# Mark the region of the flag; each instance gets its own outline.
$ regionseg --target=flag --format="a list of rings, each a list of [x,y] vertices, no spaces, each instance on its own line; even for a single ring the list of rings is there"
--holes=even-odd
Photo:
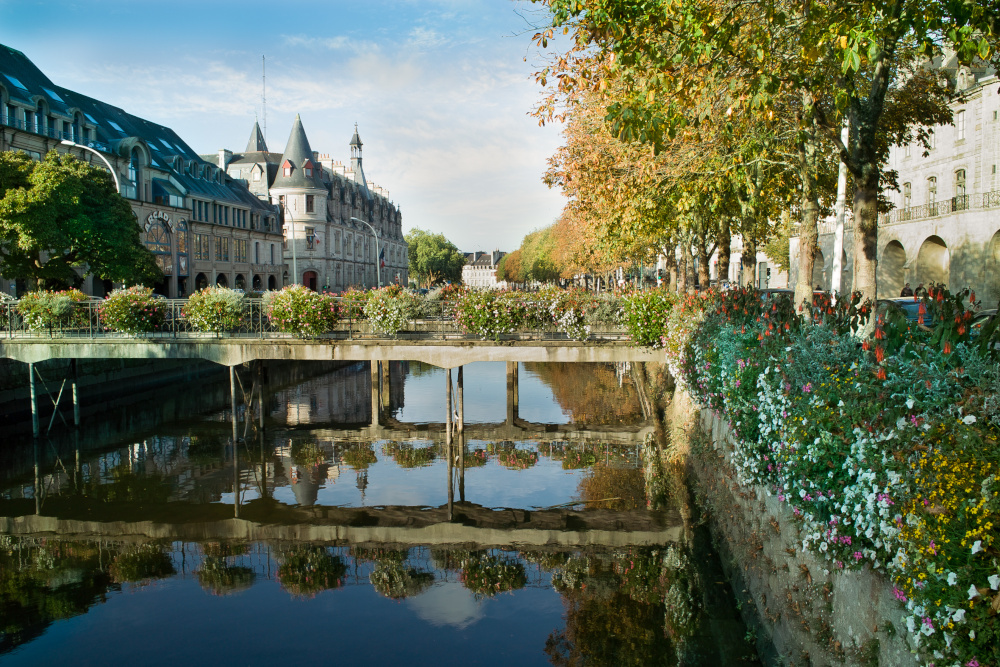
[[[383,246],[380,251],[379,258],[379,262],[380,268],[384,268],[386,266],[385,259],[385,250]]]

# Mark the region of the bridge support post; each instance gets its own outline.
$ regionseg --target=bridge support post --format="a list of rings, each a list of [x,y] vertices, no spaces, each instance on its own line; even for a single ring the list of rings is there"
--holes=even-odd
[[[383,361],[381,364],[381,376],[382,380],[381,389],[381,401],[383,410],[388,410],[390,406],[390,361]]]
[[[457,432],[460,434],[464,433],[464,366],[459,366],[457,373]]]
[[[230,386],[231,406],[232,441],[234,450],[235,451],[236,444],[238,436],[236,406],[236,375],[235,366],[229,366]]]
[[[371,423],[372,427],[377,427],[379,423],[380,402],[379,397],[379,378],[378,361],[372,360],[370,364],[371,396]]]
[[[518,416],[518,362],[507,361],[507,409],[506,424],[512,427]]]
[[[73,404],[73,409],[74,427],[78,429],[80,425],[80,408],[78,396],[78,378],[77,359],[73,358],[70,362],[71,369],[71,392]]]
[[[450,446],[453,433],[453,409],[451,368],[446,369],[446,437],[448,445]]]
[[[40,434],[40,429],[35,382],[35,374],[34,363],[28,363],[29,377],[29,382],[30,402],[32,421],[32,429],[33,437],[37,439]]]

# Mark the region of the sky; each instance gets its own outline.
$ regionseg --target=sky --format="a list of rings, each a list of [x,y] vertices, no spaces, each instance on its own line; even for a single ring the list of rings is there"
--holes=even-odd
[[[0,0],[0,42],[23,52],[56,84],[111,103],[133,114],[173,128],[198,154],[245,149],[255,120],[265,121],[262,99],[262,56],[266,57],[266,137],[270,151],[283,152],[295,114],[300,114],[312,149],[348,163],[350,140],[357,122],[368,182],[384,187],[401,210],[405,232],[415,227],[443,234],[462,250],[516,250],[525,234],[554,222],[565,200],[541,182],[547,160],[562,142],[559,125],[540,126],[529,114],[544,92],[532,76],[546,57],[530,41],[536,24],[544,18],[537,5],[517,0],[328,0],[324,1],[138,0]]]

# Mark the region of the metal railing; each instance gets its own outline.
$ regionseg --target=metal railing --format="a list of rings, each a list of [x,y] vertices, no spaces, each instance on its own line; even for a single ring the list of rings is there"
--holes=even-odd
[[[196,331],[185,311],[187,299],[163,299],[164,321],[156,330],[148,333],[132,334],[114,330],[103,318],[100,307],[102,300],[95,298],[75,304],[70,313],[62,317],[42,319],[20,312],[17,300],[0,301],[0,339],[131,339],[154,340],[185,339],[189,340],[240,339],[300,340],[308,338],[282,332],[270,321],[263,299],[249,299],[238,326],[223,332]],[[357,301],[334,296],[338,303],[339,319],[332,329],[309,340],[480,340],[479,336],[463,331],[455,321],[455,303],[447,301],[424,301],[413,307],[403,329],[393,334],[378,331],[375,325],[365,317]],[[552,323],[534,322],[514,332],[500,335],[497,341],[569,341],[569,336]],[[612,323],[592,323],[588,341],[626,341],[630,338],[624,329]]]

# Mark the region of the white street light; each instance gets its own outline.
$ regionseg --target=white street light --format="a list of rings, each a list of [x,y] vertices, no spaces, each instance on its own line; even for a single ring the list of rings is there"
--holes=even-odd
[[[368,222],[352,216],[350,219],[364,224],[372,230],[375,240],[375,252],[376,256],[375,261],[378,288],[382,286],[380,275],[380,249],[377,230]]]
[[[114,168],[108,160],[98,151],[88,146],[84,145],[68,140],[62,140],[60,144],[68,146],[76,147],[90,152],[98,156],[107,166],[113,178],[116,187],[116,191],[120,194],[121,192],[119,180]]]

